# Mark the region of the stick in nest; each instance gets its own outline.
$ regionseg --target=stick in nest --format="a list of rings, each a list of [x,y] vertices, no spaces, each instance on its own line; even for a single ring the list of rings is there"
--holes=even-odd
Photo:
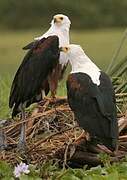
[[[75,128],[79,126],[75,126],[73,127],[67,128],[65,131],[65,129],[58,132],[56,132],[41,140],[34,144],[34,146],[28,150],[28,153],[34,149],[34,147],[35,149],[37,145],[38,146],[42,143],[52,138],[52,137],[65,132]]]

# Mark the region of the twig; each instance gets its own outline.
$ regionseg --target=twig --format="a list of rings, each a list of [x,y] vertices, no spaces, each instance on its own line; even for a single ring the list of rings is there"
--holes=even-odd
[[[127,127],[127,117],[121,117],[118,122],[119,132],[119,133],[124,129]]]
[[[127,135],[122,135],[124,136],[119,136],[119,140],[123,140],[126,141],[127,139]]]
[[[127,97],[127,93],[116,93],[115,96],[118,97]]]
[[[62,111],[68,111],[66,110],[71,111],[69,107],[56,107],[58,108],[54,108],[50,110],[46,111],[42,113],[38,113],[38,115],[34,117],[31,117],[23,121],[21,121],[15,124],[2,128],[3,130],[8,129],[7,132],[8,134],[11,130],[12,132],[13,127],[14,128],[19,125],[23,123],[23,122],[27,122],[26,123],[30,120],[31,120],[42,117],[43,116],[47,116],[48,114],[52,114],[54,112],[59,110]],[[12,126],[12,129],[10,129],[11,128]]]
[[[67,163],[67,158],[68,148],[70,144],[70,140],[67,144],[66,149],[65,147],[64,158],[63,164],[63,168],[64,170]],[[71,141],[71,143],[72,143],[72,142]]]
[[[74,126],[76,127],[71,127],[66,129],[65,131],[65,129],[58,132],[56,132],[41,140],[34,144],[34,146],[28,150],[28,152],[32,150],[37,146],[38,146],[42,143],[52,138],[52,137],[65,132],[75,128],[78,126]]]

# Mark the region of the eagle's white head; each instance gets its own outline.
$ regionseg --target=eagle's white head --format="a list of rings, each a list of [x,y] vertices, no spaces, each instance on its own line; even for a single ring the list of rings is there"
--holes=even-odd
[[[69,31],[71,22],[69,18],[65,15],[61,14],[56,14],[58,15],[54,15],[52,20],[51,22],[51,26],[46,33],[43,34],[43,35],[33,39],[38,40],[39,40],[43,38],[48,38],[46,37],[51,36],[55,35],[58,36],[59,40],[59,44],[60,48],[62,46],[68,45],[69,43]],[[68,59],[67,59],[65,54],[63,53],[64,54],[60,54],[60,56],[59,61],[61,65],[62,63],[62,66],[66,64],[68,61]]]
[[[89,75],[94,83],[98,85],[100,84],[100,79],[99,81],[100,74],[100,70],[90,59],[85,53],[81,46],[79,45],[71,44],[60,48],[61,53],[65,53],[66,54],[66,58],[70,60],[69,61],[72,67],[72,69],[71,73],[80,73],[78,72],[84,73]]]
[[[76,59],[80,57],[85,55],[84,51],[80,45],[74,44],[70,44],[64,47],[61,47],[60,49],[61,53],[65,53],[68,57],[70,61],[70,62],[75,61],[76,61]]]
[[[56,14],[58,15],[54,15],[52,20],[51,23],[52,26],[61,27],[59,28],[64,27],[66,28],[66,27],[70,28],[71,21],[70,20],[66,15],[60,14]]]

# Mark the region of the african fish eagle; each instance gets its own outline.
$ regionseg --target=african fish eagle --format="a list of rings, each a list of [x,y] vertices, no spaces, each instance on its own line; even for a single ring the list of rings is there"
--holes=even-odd
[[[48,31],[41,36],[34,39],[35,41],[29,44],[22,49],[31,49],[34,45],[35,44],[40,40],[42,40],[48,37],[49,36],[55,35],[58,36],[59,40],[59,47],[64,46],[69,44],[69,31],[71,22],[68,17],[62,14],[58,14],[54,16],[51,22],[51,26]],[[66,69],[68,63],[68,59],[67,59],[65,54],[61,54],[59,58],[59,63],[53,70],[49,77],[48,76],[47,84],[49,83],[50,88],[51,92],[51,96],[54,97],[55,97],[58,84],[58,80],[61,80]]]
[[[27,107],[34,102],[36,102],[40,100],[41,99],[42,93],[41,94],[42,88],[47,94],[48,92],[48,87],[46,79],[47,79],[59,62],[58,60],[60,55],[59,44],[59,38],[56,36],[49,36],[46,38],[44,38],[37,41],[27,53],[24,58],[20,66],[17,71],[13,81],[12,84],[10,93],[9,104],[9,108],[13,108],[12,113],[12,117],[16,116],[19,112],[21,112],[22,120],[24,121],[25,117],[25,108]],[[25,122],[23,122],[21,128],[21,132],[18,146],[20,150],[21,149],[25,149]]]
[[[99,144],[107,148],[112,151],[116,149],[118,137],[118,124],[116,114],[116,110],[115,95],[112,83],[110,79],[107,74],[106,74],[97,67],[84,52],[81,46],[72,44],[61,48],[61,51],[67,55],[70,63],[72,67],[72,70],[68,77],[67,82],[67,95],[69,104],[80,126],[90,134],[91,143]]]

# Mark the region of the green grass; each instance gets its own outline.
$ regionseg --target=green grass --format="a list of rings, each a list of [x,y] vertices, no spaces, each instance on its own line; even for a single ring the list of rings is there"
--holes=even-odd
[[[99,165],[100,166],[93,167],[89,169],[87,169],[87,166],[82,167],[84,168],[79,168],[73,169],[69,168],[65,169],[66,168],[60,169],[57,163],[53,163],[49,161],[42,164],[42,166],[39,166],[39,169],[37,166],[29,164],[29,166],[28,168],[30,172],[27,174],[25,174],[21,173],[19,179],[20,180],[32,180],[34,179],[39,180],[43,179],[54,180],[126,180],[127,178],[127,162],[125,157],[124,161],[119,162],[111,164],[110,165],[110,161],[108,159],[104,162],[104,166],[103,167]],[[3,161],[0,161],[0,168],[1,168],[0,178],[4,180],[4,179],[9,180],[14,180],[15,178],[13,173],[14,169],[13,167]],[[105,156],[104,154],[103,157]]]
[[[8,100],[9,90],[11,79],[12,78],[8,75],[4,76],[6,77],[0,77],[0,119],[4,118],[9,117],[10,113],[10,111],[8,107]]]
[[[0,119],[10,117],[10,111],[8,107],[8,99],[11,83],[15,73],[21,61],[25,54],[25,51],[22,50],[22,47],[26,45],[28,42],[32,41],[33,37],[41,34],[41,32],[37,30],[31,31],[22,31],[14,32],[10,31],[0,32]],[[76,180],[83,179],[112,179],[116,180],[117,179],[127,179],[127,161],[125,157],[125,162],[116,163],[112,165],[108,162],[108,158],[104,166],[105,167],[98,166],[89,170],[83,169],[61,169],[55,165],[47,164],[37,170],[36,168],[30,165],[30,175],[23,175],[20,179],[24,180],[29,178],[30,179],[41,179],[42,175],[46,179],[52,177],[49,179],[62,179],[60,180],[69,179],[78,179]],[[124,29],[108,29],[110,30],[76,31],[71,33],[71,39],[73,43],[79,44],[83,47],[85,51],[94,62],[101,68],[105,70],[111,60],[112,57],[115,50],[118,46]],[[13,172],[14,169],[4,162],[0,162],[0,178],[4,177],[7,179],[14,179]],[[66,93],[65,80],[63,80],[59,85],[58,91],[58,95],[65,95]],[[125,43],[118,58],[118,60],[125,57],[127,51],[127,47]],[[65,77],[66,80],[67,73]]]
[[[36,37],[44,32],[37,30],[33,30],[31,31],[1,31],[0,34],[0,118],[5,118],[10,115],[9,114],[8,103],[8,97],[10,89],[11,82],[16,71],[26,52],[22,50],[22,47],[26,45],[28,43],[33,40],[33,37]],[[102,30],[95,30],[87,31],[89,30],[81,31],[71,31],[71,42],[74,43],[79,44],[83,47],[85,51],[89,56],[98,66],[104,70],[105,70],[111,59],[113,55],[114,51],[118,46],[124,29],[106,29]],[[58,95],[65,95],[66,91],[64,84],[65,81],[61,81],[63,82],[59,84]],[[121,58],[125,56],[127,51],[127,46],[124,46],[120,54],[119,58]]]
[[[94,62],[102,68],[105,69],[112,57],[114,51],[117,47],[119,44],[120,39],[124,30],[125,29],[109,29],[105,30],[97,30],[87,31],[89,30],[83,31],[74,31],[70,33],[72,43],[80,44],[84,49],[87,54],[91,57]],[[19,32],[14,31],[10,31],[0,32],[0,74],[2,73],[11,72],[9,73],[14,73],[19,64],[22,60],[23,57],[25,53],[26,52],[22,50],[22,47],[26,45],[28,43],[33,40],[33,37],[37,37],[39,35],[43,33],[43,32],[36,30],[32,30],[34,31],[17,31]],[[127,48],[126,46],[121,53],[121,56],[124,56],[126,52]]]

